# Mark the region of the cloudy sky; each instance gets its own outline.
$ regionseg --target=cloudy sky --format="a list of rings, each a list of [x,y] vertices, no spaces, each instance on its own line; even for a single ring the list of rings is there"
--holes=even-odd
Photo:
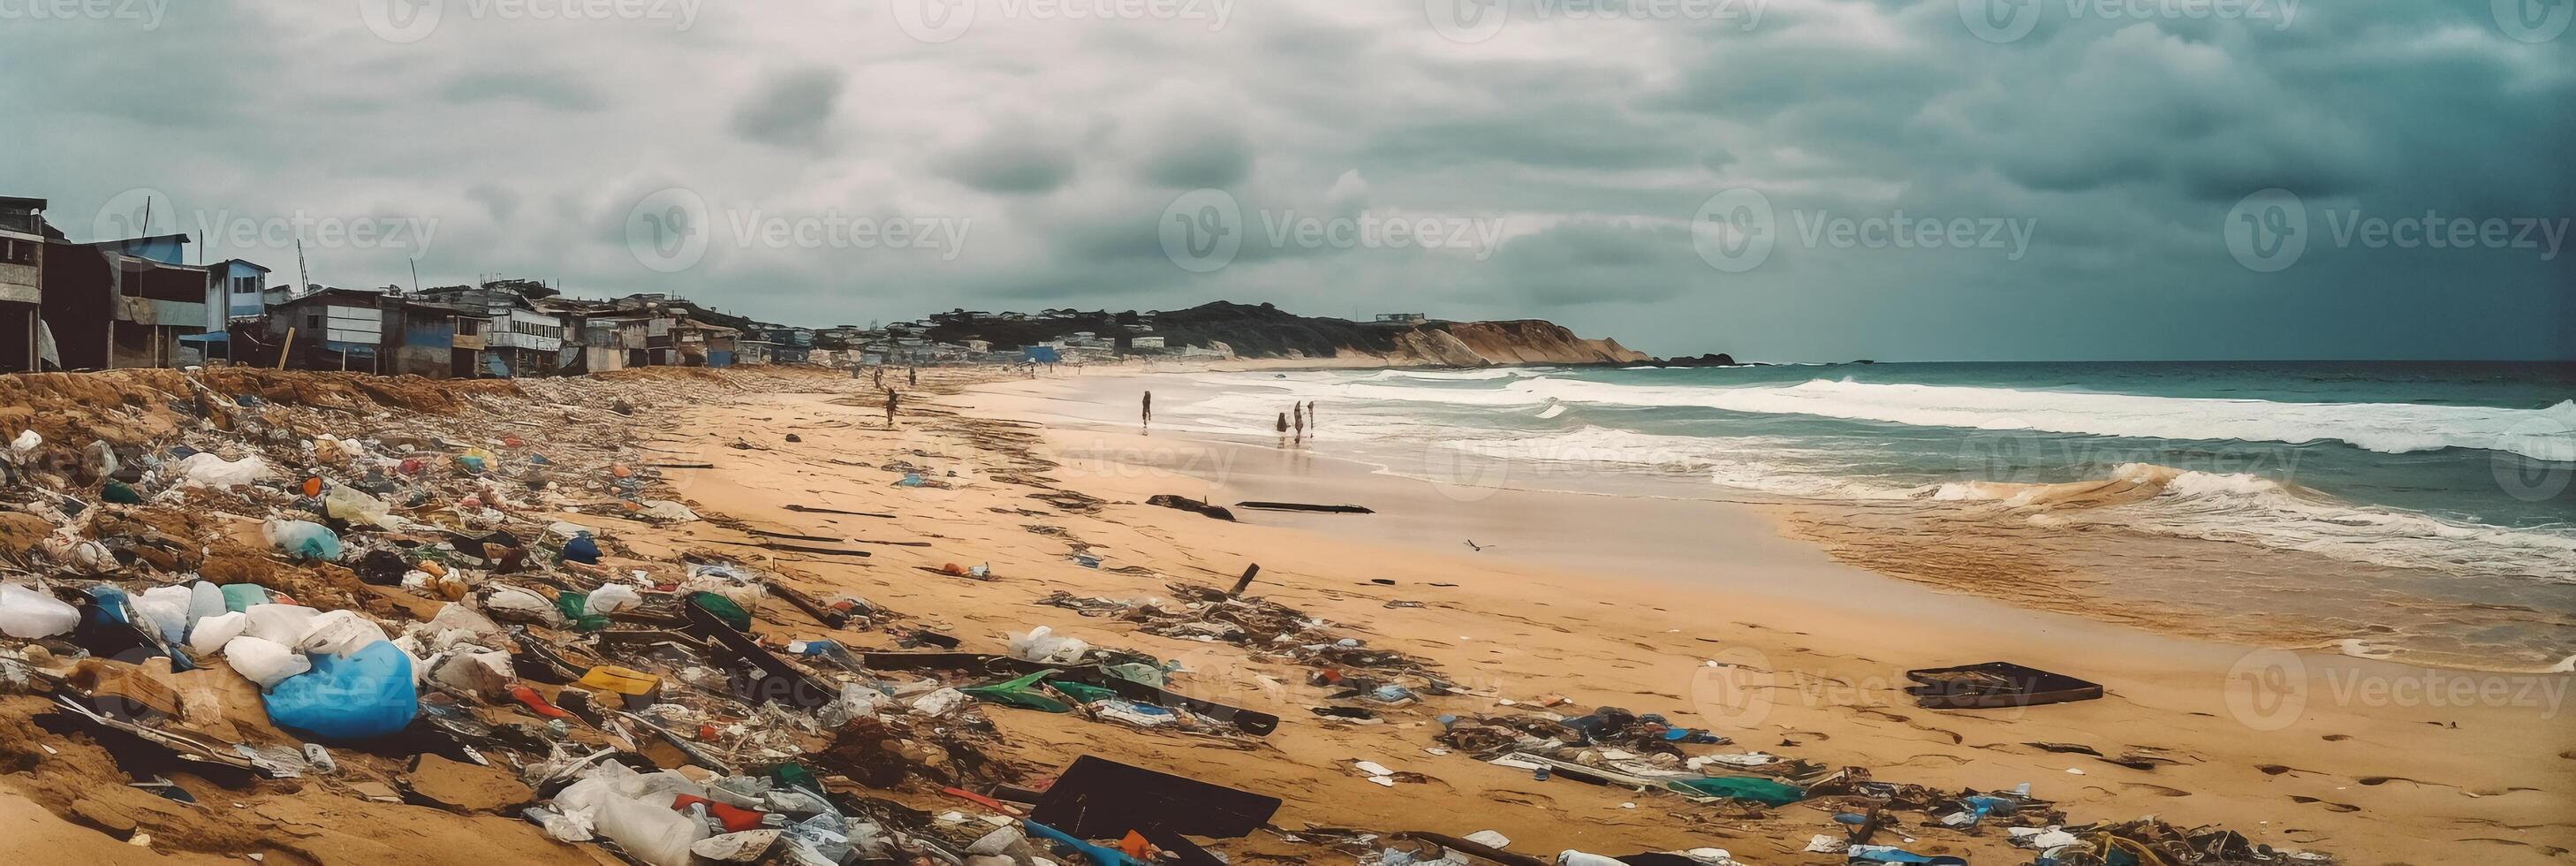
[[[353,286],[459,283],[484,275],[543,277],[587,296],[663,290],[774,321],[865,324],[947,309],[1178,308],[1220,298],[1348,317],[1401,309],[1451,318],[1545,317],[1661,355],[1720,350],[1757,359],[2576,358],[2576,251],[2561,251],[2576,204],[2576,0],[2115,0],[156,0],[0,0],[1,194],[42,196],[73,239],[101,238],[142,222],[197,235],[203,254],[260,261],[291,281],[300,236],[316,282]]]

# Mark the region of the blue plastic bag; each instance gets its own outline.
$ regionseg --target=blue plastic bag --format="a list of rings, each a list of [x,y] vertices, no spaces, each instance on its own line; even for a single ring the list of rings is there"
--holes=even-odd
[[[562,556],[564,560],[576,563],[594,565],[600,561],[601,553],[596,542],[587,532],[583,532],[566,541],[562,549]]]
[[[311,656],[312,670],[280,681],[264,698],[270,718],[277,726],[329,744],[361,741],[394,734],[409,725],[419,707],[409,656],[389,641],[377,641],[344,658],[325,653]]]

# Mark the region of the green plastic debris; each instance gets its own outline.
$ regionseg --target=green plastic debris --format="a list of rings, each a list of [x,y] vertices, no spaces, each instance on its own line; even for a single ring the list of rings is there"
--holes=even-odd
[[[1113,690],[1080,682],[1068,681],[1049,682],[1049,686],[1082,704],[1090,704],[1105,700],[1115,699],[1119,696]]]
[[[112,504],[142,504],[144,500],[133,488],[119,481],[109,480],[103,485],[102,501]]]
[[[1071,712],[1071,706],[1043,691],[1039,683],[1054,672],[1041,671],[996,684],[964,688],[962,692],[981,701],[1019,708],[1056,713]]]
[[[256,584],[239,583],[221,586],[221,592],[228,612],[244,612],[253,606],[270,603],[271,599],[264,588]]]
[[[749,613],[732,601],[720,595],[708,592],[701,591],[692,594],[689,598],[689,602],[713,614],[736,630],[746,632],[750,631],[752,623]]]
[[[1770,806],[1781,806],[1801,800],[1806,795],[1802,789],[1772,779],[1757,777],[1717,777],[1713,778],[1678,779],[1667,782],[1673,788],[1684,793],[1757,802]]]
[[[601,630],[609,626],[609,620],[603,616],[590,615],[586,613],[587,593],[573,592],[563,592],[557,594],[554,600],[556,606],[577,631],[588,632]]]
[[[1105,670],[1112,675],[1126,680],[1160,688],[1165,687],[1167,680],[1165,672],[1157,666],[1141,663],[1126,663],[1107,666]]]

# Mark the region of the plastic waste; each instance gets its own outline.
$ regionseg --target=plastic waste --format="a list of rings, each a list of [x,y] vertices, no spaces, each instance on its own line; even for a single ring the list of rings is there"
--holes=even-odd
[[[232,610],[227,601],[222,588],[208,582],[200,581],[189,587],[190,596],[187,614],[189,623],[206,618],[219,615]]]
[[[346,658],[373,643],[385,641],[387,636],[382,627],[355,611],[338,610],[319,614],[310,621],[308,630],[295,645],[298,650],[315,656],[326,654]]]
[[[601,553],[596,542],[586,531],[567,540],[562,547],[562,556],[567,561],[583,564],[594,565],[598,563]]]
[[[269,595],[265,589],[257,584],[241,583],[225,585],[220,588],[225,610],[229,612],[244,612],[250,607],[271,602]]]
[[[328,488],[324,496],[324,515],[354,524],[376,525],[389,529],[399,529],[399,522],[391,517],[389,504],[353,487],[342,485],[335,485]]]
[[[78,609],[45,593],[14,584],[0,586],[0,634],[23,639],[40,639],[67,633],[79,625],[81,617]]]
[[[258,455],[248,456],[239,461],[227,461],[213,453],[199,452],[171,464],[168,470],[178,477],[183,486],[214,488],[227,488],[252,484],[275,477],[277,473],[274,468]]]
[[[1013,633],[1008,646],[1010,655],[1025,661],[1054,664],[1076,664],[1091,650],[1091,645],[1079,639],[1054,635],[1049,626],[1039,626],[1024,634]]]
[[[226,641],[222,649],[227,662],[234,670],[260,686],[264,691],[272,689],[285,680],[305,673],[311,669],[310,660],[279,643],[257,637],[243,636]]]
[[[389,641],[379,641],[345,658],[325,654],[311,658],[312,671],[284,679],[266,694],[266,704],[271,720],[280,727],[300,732],[322,742],[343,743],[372,739],[396,733],[409,724],[419,708],[411,658]]]
[[[603,616],[640,607],[642,603],[641,595],[633,588],[623,584],[609,583],[589,593],[583,609],[584,614],[590,616]]]
[[[30,429],[24,431],[11,441],[11,449],[22,453],[31,451],[41,446],[44,438],[34,430]]]
[[[190,651],[199,655],[212,655],[222,650],[225,645],[242,634],[248,623],[248,614],[240,612],[229,612],[222,615],[199,620],[187,630],[186,645]]]
[[[244,635],[288,646],[299,644],[310,631],[312,622],[321,612],[313,608],[283,604],[263,604],[254,606],[244,611],[247,619]]]
[[[774,845],[783,832],[780,828],[726,833],[699,840],[690,847],[690,851],[698,857],[720,862],[749,862],[757,860]]]
[[[702,519],[696,513],[680,503],[667,500],[651,500],[643,503],[637,515],[649,521],[673,523],[693,522]]]
[[[340,540],[326,527],[307,521],[268,520],[263,525],[265,537],[272,547],[293,557],[305,559],[337,560],[340,554]]]
[[[189,603],[193,595],[191,588],[186,586],[161,586],[143,590],[133,603],[139,614],[166,643],[182,642],[190,632],[193,620],[189,614]]]

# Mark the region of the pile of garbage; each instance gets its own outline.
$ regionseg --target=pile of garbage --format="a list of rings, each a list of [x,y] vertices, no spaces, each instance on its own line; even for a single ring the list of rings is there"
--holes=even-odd
[[[1308,685],[1326,688],[1325,697],[1339,703],[1314,709],[1318,715],[1347,720],[1374,720],[1380,710],[1417,704],[1422,696],[1463,693],[1429,662],[1398,651],[1370,647],[1362,639],[1341,634],[1334,623],[1262,597],[1241,597],[1210,587],[1175,582],[1167,585],[1172,599],[1150,596],[1122,600],[1057,591],[1035,603],[1068,609],[1089,617],[1105,617],[1136,624],[1139,632],[1177,639],[1228,644],[1244,648],[1252,658],[1308,667]]]
[[[109,752],[137,778],[182,771],[231,788],[293,778],[320,781],[336,793],[522,817],[564,843],[602,843],[636,863],[1050,862],[1089,845],[990,797],[933,813],[901,802],[944,792],[1021,790],[1040,803],[1049,771],[1000,759],[987,705],[1076,714],[1137,728],[1248,740],[1270,732],[1276,717],[1189,698],[1172,688],[1177,665],[1032,629],[1000,656],[953,652],[956,640],[898,625],[904,617],[849,594],[810,594],[780,572],[700,548],[669,559],[638,555],[612,527],[699,521],[630,433],[635,413],[748,385],[724,379],[550,380],[468,389],[435,412],[417,412],[385,393],[311,386],[288,375],[225,370],[136,380],[131,422],[105,430],[19,431],[0,455],[9,498],[0,516],[0,694],[40,697],[43,727],[120,744]],[[880,630],[927,651],[854,649],[848,633]],[[759,639],[753,622],[767,619],[800,639]],[[153,789],[178,799],[186,790],[161,778]]]

